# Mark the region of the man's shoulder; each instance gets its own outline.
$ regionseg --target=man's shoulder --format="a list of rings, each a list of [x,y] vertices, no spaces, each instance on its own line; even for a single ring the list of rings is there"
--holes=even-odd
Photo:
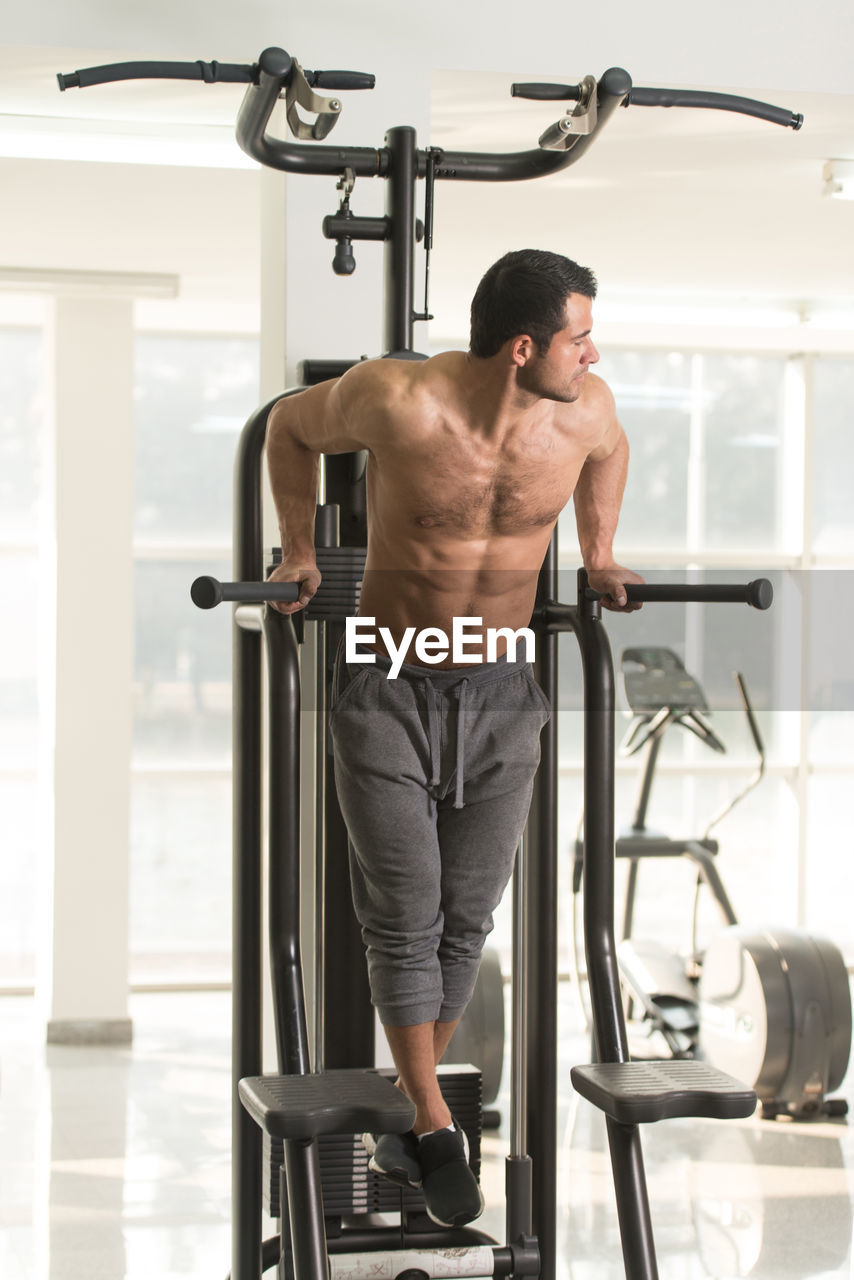
[[[345,377],[351,379],[356,376],[363,380],[368,380],[392,385],[399,384],[429,383],[436,379],[458,376],[466,357],[462,351],[446,351],[431,357],[399,357],[391,356],[362,361],[351,369]]]
[[[616,407],[613,394],[608,385],[601,377],[589,371],[584,379],[581,393],[575,401],[557,404],[556,419],[565,438],[576,447],[580,446],[587,452],[599,448],[604,440],[609,439],[617,428]]]
[[[458,366],[465,358],[462,352],[445,352],[426,359],[378,358],[361,362],[346,373],[341,380],[341,389],[346,397],[366,398],[374,406],[399,407],[423,397],[427,398],[440,393],[441,388],[459,377]]]
[[[580,402],[594,410],[601,409],[611,409],[615,403],[613,394],[607,382],[598,374],[588,371],[585,378]]]

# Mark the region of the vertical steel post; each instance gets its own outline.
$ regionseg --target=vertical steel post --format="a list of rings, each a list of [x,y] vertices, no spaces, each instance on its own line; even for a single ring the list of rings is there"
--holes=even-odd
[[[300,717],[301,705],[299,649],[293,621],[267,606],[264,611],[263,630],[267,656],[268,704],[268,745],[268,938],[279,1072],[283,1074],[307,1074],[311,1069],[301,954],[300,923]]]
[[[601,622],[601,604],[585,599],[586,574],[579,574],[579,600],[575,630],[581,652],[584,681],[584,933],[596,1055],[600,1062],[628,1062],[628,1045],[622,1007],[614,928],[615,829],[614,820],[615,693],[613,664],[608,636]],[[658,1275],[639,1130],[637,1126],[621,1125],[608,1118],[607,1125],[625,1270],[628,1280],[657,1280]]]
[[[526,1108],[528,1145],[533,1167],[533,1232],[540,1242],[543,1280],[552,1280],[555,1274],[557,1122],[557,950],[557,678],[557,636],[541,630],[537,636],[536,676],[554,712],[541,734],[541,760],[535,783],[527,831],[528,871],[528,920],[537,926],[528,930],[527,965],[527,1028],[528,1060]],[[538,609],[557,598],[557,538],[554,534],[541,571],[537,596]]]
[[[261,1270],[261,1132],[240,1103],[236,1086],[241,1078],[260,1074],[262,1067],[262,729],[261,720],[262,658],[260,634],[242,629],[235,622],[233,644],[233,723],[232,1082],[232,1280],[258,1280]],[[243,429],[237,449],[234,478],[234,573],[236,581],[257,581],[264,576],[261,503],[261,463],[267,418],[274,400],[251,416]]]
[[[623,1062],[629,1058],[626,1032],[621,1013],[621,997],[614,936],[614,813],[615,699],[613,666],[607,633],[601,621],[600,601],[585,601],[582,590],[579,601],[576,631],[581,653],[584,687],[584,908],[585,943],[598,1061]]]
[[[529,928],[527,883],[528,867],[524,833],[518,848],[513,879],[513,914],[510,1138],[510,1150],[505,1165],[506,1241],[511,1244],[532,1234],[532,1164],[528,1151],[527,1128],[527,1044],[526,1029],[527,999],[527,962],[526,953]]]
[[[267,607],[263,627],[268,661],[269,711],[268,715],[269,937],[279,1071],[283,1074],[309,1074],[310,1052],[302,967],[300,930],[301,874],[300,826],[300,716],[301,704],[298,645],[293,621]],[[287,1188],[288,1215],[281,1220],[295,1225],[289,1240],[296,1280],[325,1280],[328,1270],[318,1147],[317,1139],[284,1141],[284,1182]]]
[[[389,130],[385,138],[389,159],[389,171],[386,190],[386,213],[390,221],[390,235],[385,244],[384,265],[384,297],[385,303],[383,340],[386,351],[411,351],[413,346],[415,218],[415,187],[417,176],[416,132],[411,126],[400,126]]]
[[[326,846],[327,770],[327,694],[328,624],[324,618],[316,621],[316,640],[314,682],[315,708],[315,776],[316,790],[314,816],[315,829],[314,848],[314,1000],[313,1066],[316,1072],[324,1071],[325,1062],[326,988]],[[315,515],[315,546],[326,547],[340,545],[338,504],[327,504],[323,493]]]

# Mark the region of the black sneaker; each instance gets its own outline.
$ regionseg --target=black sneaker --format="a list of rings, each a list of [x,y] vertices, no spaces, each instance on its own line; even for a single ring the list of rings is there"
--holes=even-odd
[[[374,1172],[402,1186],[417,1188],[422,1187],[422,1171],[419,1159],[419,1143],[411,1131],[406,1133],[377,1135],[366,1133],[362,1135],[362,1141],[369,1156],[369,1168]]]
[[[469,1153],[467,1138],[458,1123],[454,1120],[454,1130],[445,1129],[426,1135],[418,1141],[418,1157],[422,1172],[422,1188],[428,1215],[437,1225],[448,1227],[461,1226],[478,1218],[484,1209],[484,1199],[479,1185],[468,1163]]]

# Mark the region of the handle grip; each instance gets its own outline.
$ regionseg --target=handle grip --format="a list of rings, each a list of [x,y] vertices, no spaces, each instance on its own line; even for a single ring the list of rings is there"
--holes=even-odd
[[[578,101],[583,93],[581,84],[571,85],[548,83],[537,83],[525,82],[511,84],[511,96],[534,100],[550,101],[557,100],[571,100]]]
[[[193,603],[200,609],[210,609],[225,601],[257,604],[272,601],[296,602],[299,597],[299,584],[295,582],[221,582],[212,576],[201,576],[192,583],[190,592]]]
[[[373,74],[339,70],[318,70],[311,72],[303,70],[305,77],[309,85],[314,88],[343,91],[352,90],[369,90],[375,88],[376,78]]]
[[[684,584],[626,584],[627,600],[632,603],[694,602],[709,603],[743,603],[760,610],[767,610],[773,602],[773,587],[768,579],[760,578],[745,584],[696,585]],[[585,593],[587,599],[602,599],[601,594],[588,587]]]
[[[91,87],[95,85],[133,79],[167,79],[200,80],[206,83],[226,82],[231,83],[254,83],[257,69],[251,65],[212,62],[208,63],[199,60],[191,63],[150,61],[134,61],[84,68],[68,74],[58,73],[57,79],[60,90]]]
[[[759,118],[798,131],[803,123],[803,115],[756,100],[738,96],[713,92],[675,89],[639,87],[635,86],[631,90],[625,105],[672,107],[689,107],[730,111]]]

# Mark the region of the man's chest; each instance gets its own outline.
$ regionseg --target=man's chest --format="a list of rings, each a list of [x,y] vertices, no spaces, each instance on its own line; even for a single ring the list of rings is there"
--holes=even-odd
[[[383,460],[372,459],[369,469],[369,498],[374,514],[385,521],[389,519],[403,528],[440,529],[465,538],[523,535],[541,527],[552,526],[572,494],[583,460],[564,450],[559,457],[543,451],[538,455],[485,457],[472,450],[448,450],[441,452],[431,451],[426,457],[410,456],[404,465],[397,459],[383,467]]]

